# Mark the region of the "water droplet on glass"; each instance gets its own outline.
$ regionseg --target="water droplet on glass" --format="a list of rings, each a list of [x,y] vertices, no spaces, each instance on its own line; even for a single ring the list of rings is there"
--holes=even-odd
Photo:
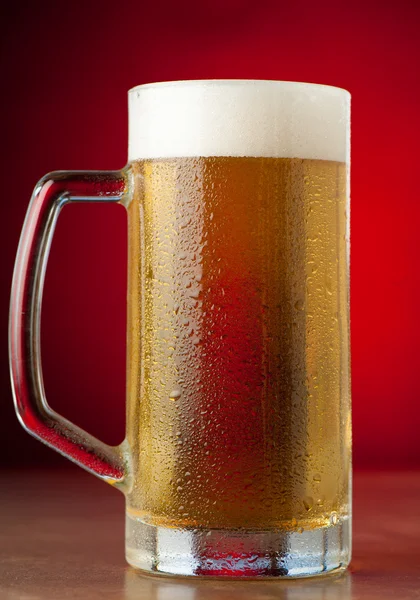
[[[309,496],[308,496],[303,499],[303,504],[306,510],[309,511],[312,509],[313,505],[313,498]]]
[[[296,310],[303,310],[304,308],[304,304],[302,300],[297,300],[294,306]]]
[[[338,521],[338,516],[336,512],[332,512],[330,516],[330,522],[333,526],[337,525]]]

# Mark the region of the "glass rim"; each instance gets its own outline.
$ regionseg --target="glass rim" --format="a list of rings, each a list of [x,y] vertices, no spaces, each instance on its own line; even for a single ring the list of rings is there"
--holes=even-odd
[[[137,85],[128,90],[129,95],[140,91],[146,89],[164,87],[188,87],[186,86],[199,87],[207,84],[212,87],[233,85],[268,86],[283,88],[290,87],[302,88],[303,87],[320,91],[323,90],[326,92],[338,92],[351,98],[351,94],[347,89],[333,85],[316,83],[281,80],[255,79],[192,79],[190,80],[172,80],[146,83]]]

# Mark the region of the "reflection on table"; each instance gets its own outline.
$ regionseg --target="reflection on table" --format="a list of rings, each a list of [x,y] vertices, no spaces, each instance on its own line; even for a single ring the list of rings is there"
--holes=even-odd
[[[125,574],[125,600],[189,600],[351,600],[351,573],[323,577],[289,581],[228,581],[192,580],[184,578],[168,578],[160,576],[147,576],[128,568]]]

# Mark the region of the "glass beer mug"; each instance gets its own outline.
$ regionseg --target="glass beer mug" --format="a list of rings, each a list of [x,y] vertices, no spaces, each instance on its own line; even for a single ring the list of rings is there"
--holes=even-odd
[[[126,550],[128,563],[140,569],[167,574],[238,577],[301,577],[344,569],[349,564],[351,540],[351,434],[349,332],[349,155],[350,93],[324,85],[268,81],[172,81],[136,87],[129,92],[129,162],[120,172],[53,172],[43,178],[35,188],[22,233],[13,280],[10,325],[11,372],[17,415],[28,432],[126,494]],[[128,214],[127,437],[119,447],[107,446],[51,410],[45,398],[40,357],[40,316],[43,281],[53,232],[61,208],[70,202],[107,202],[124,204]]]

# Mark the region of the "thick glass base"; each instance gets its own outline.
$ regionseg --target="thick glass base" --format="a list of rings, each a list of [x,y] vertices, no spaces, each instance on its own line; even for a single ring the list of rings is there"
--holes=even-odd
[[[126,516],[126,557],[129,564],[136,568],[151,572],[169,575],[238,578],[292,578],[313,576],[345,569],[350,561],[350,519],[339,520],[336,524],[321,528],[301,531],[269,531],[178,529],[154,526]]]

